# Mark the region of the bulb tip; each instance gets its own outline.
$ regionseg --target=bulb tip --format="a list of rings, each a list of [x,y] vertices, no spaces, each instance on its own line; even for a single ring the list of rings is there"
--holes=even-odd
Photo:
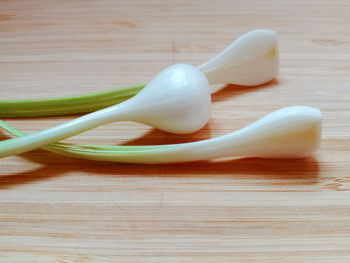
[[[322,122],[323,118],[322,113],[319,109],[313,107],[303,106],[293,106],[291,107],[287,107],[286,110],[291,112],[294,116],[295,123],[298,128],[293,132],[289,135],[292,143],[293,144],[289,145],[291,149],[289,158],[301,158],[306,157],[311,155],[320,147],[322,135]]]
[[[318,109],[313,107],[305,106],[292,106],[284,108],[284,110],[295,114],[310,122],[319,123],[317,122],[322,122],[323,117],[322,112]]]

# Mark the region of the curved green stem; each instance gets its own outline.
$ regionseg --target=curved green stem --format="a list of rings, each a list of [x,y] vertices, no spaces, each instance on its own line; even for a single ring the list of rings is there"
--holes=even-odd
[[[114,146],[71,144],[58,142],[47,145],[42,145],[42,148],[55,153],[72,157],[92,160],[120,162],[127,163],[159,163],[184,162],[202,160],[214,158],[223,156],[221,152],[216,150],[224,147],[220,142],[224,137],[235,137],[240,133],[235,133],[228,136],[223,136],[216,138],[189,143],[161,145],[141,146]],[[13,135],[19,137],[11,140],[19,140],[29,136],[17,130],[4,122],[0,120],[0,127]],[[224,146],[229,148],[240,145],[239,140],[234,139],[232,143]],[[239,146],[238,151],[230,150],[233,153],[239,153]],[[24,147],[22,143],[20,147]]]
[[[49,116],[74,114],[90,112],[120,103],[132,97],[140,91],[147,84],[141,84],[132,86],[109,91],[73,96],[55,98],[41,99],[17,100],[12,100],[0,101],[0,117],[16,118],[19,117],[34,117]]]
[[[97,145],[89,145],[66,143],[58,142],[50,144],[42,147],[42,148],[51,152],[67,156],[78,158],[94,160],[110,161],[125,162],[142,162],[142,154],[152,153],[153,149],[157,155],[157,150],[165,149],[165,150],[173,147],[176,145],[161,145],[139,146],[119,146]],[[20,131],[1,120],[0,121],[0,127],[9,133],[18,138],[24,138],[29,135]],[[135,154],[139,156],[140,161],[135,160]]]
[[[69,149],[77,149],[81,148],[95,150],[97,151],[102,150],[106,151],[111,150],[116,151],[114,150],[123,151],[131,151],[143,149],[149,149],[164,148],[168,145],[160,145],[138,146],[120,146],[98,145],[92,145],[76,144],[70,143],[56,142],[49,145],[42,147],[43,148],[48,150],[53,149],[57,149],[59,148],[68,150]],[[1,120],[0,121],[0,128],[1,128],[16,137],[22,137],[27,135],[27,134],[11,126],[5,122]]]
[[[123,108],[122,104],[118,104],[86,115],[62,124],[41,131],[26,135],[20,137],[2,141],[0,143],[0,158],[12,155],[23,153],[64,139],[75,135],[111,121],[123,120]]]

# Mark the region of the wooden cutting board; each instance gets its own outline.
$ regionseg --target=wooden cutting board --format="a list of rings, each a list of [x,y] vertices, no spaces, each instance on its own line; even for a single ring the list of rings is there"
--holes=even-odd
[[[243,33],[256,28],[268,28],[278,31],[281,63],[279,77],[266,85],[250,88],[230,85],[213,95],[213,108],[211,122],[198,133],[187,135],[172,135],[135,123],[114,123],[97,128],[67,140],[78,143],[140,145],[188,142],[222,135],[240,128],[276,109],[292,105],[305,105],[320,108],[324,115],[322,148],[311,158],[287,161],[251,159],[164,165],[134,165],[87,161],[59,156],[40,150],[0,160],[0,262],[350,262],[350,64],[350,2],[346,0],[278,1],[232,1],[226,0],[206,1],[115,1],[109,0],[20,1],[2,0],[0,6],[0,99],[40,98],[97,92],[148,81],[166,66],[179,62],[199,65],[219,52]],[[52,118],[6,119],[8,123],[25,132],[34,132],[60,123],[77,116],[65,116]],[[0,140],[9,138],[5,132],[0,132]]]

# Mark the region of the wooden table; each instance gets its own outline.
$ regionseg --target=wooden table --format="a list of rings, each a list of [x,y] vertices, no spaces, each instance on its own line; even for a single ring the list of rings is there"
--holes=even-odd
[[[114,123],[97,128],[67,140],[71,142],[132,145],[188,142],[222,135],[240,128],[278,108],[291,105],[306,105],[320,108],[324,115],[322,148],[313,156],[306,159],[284,161],[253,159],[162,165],[134,165],[88,161],[59,156],[40,150],[0,160],[0,262],[322,262],[350,262],[350,73],[350,4],[349,0],[275,1],[231,1],[227,0],[203,1],[111,1],[70,1],[20,1],[2,0],[0,4],[0,99],[52,97],[107,90],[147,81],[168,65],[181,62],[199,65],[219,52],[240,35],[254,28],[269,28],[278,32],[281,58],[280,73],[276,80],[259,87],[227,86],[213,96],[213,108],[211,122],[198,133],[187,135],[172,135],[135,123]],[[33,132],[70,120],[72,116],[26,119],[6,119],[10,124],[26,132]],[[0,132],[1,140],[9,138],[5,132]]]

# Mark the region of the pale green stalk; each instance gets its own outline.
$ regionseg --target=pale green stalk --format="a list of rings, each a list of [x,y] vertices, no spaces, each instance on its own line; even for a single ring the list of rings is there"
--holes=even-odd
[[[13,100],[0,101],[0,117],[6,117],[10,118],[17,117],[35,117],[74,114],[92,112],[124,101],[136,95],[146,84],[137,85],[114,90],[88,94],[73,96],[55,98],[41,99]]]
[[[0,158],[21,153],[35,149],[64,139],[75,135],[98,126],[113,121],[117,121],[116,117],[112,113],[118,112],[122,107],[118,106],[122,104],[117,104],[117,105],[104,109],[97,111],[54,127],[50,128],[34,133],[17,138],[6,140],[0,142]],[[123,110],[120,115],[123,119]]]
[[[91,145],[60,143],[60,142],[41,147],[49,151],[68,156],[73,157],[92,160],[131,163],[160,163],[181,162],[202,160],[220,157],[226,153],[219,150],[227,147],[231,147],[235,144],[240,145],[239,140],[232,140],[236,143],[226,145],[226,147],[220,142],[224,136],[221,137],[189,143],[162,145],[140,146],[113,146]],[[18,137],[18,139],[28,136],[24,133],[14,128],[0,120],[0,127],[13,135]],[[231,137],[235,137],[239,135],[238,132],[234,134],[225,135]],[[241,151],[239,147],[237,149]]]

